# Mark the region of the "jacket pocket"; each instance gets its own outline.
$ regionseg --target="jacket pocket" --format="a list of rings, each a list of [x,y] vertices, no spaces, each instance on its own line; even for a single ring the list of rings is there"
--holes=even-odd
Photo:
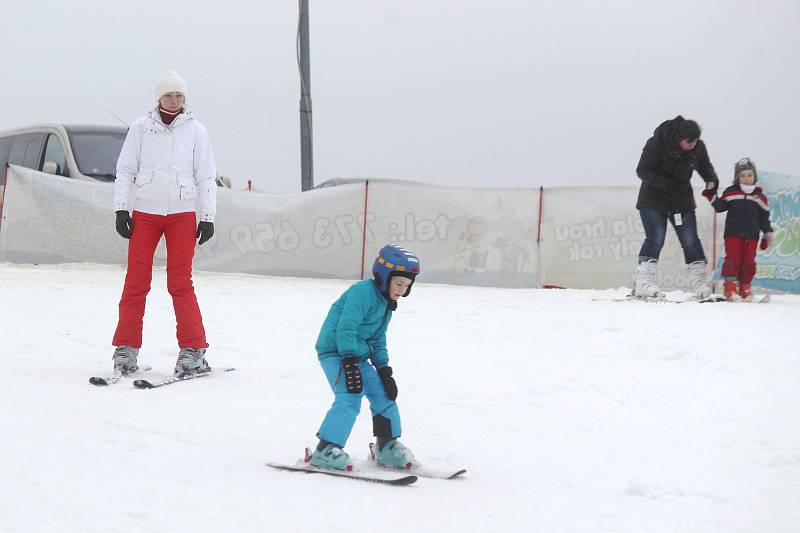
[[[140,170],[135,179],[135,195],[139,198],[148,198],[152,197],[155,186],[155,170],[151,169],[146,170]]]
[[[198,193],[197,186],[195,182],[194,177],[184,177],[178,176],[179,191],[179,195],[180,199],[192,199],[196,198]]]

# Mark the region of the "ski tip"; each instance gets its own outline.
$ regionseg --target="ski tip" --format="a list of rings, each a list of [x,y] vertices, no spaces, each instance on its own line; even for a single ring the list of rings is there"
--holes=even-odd
[[[93,385],[102,386],[107,386],[108,384],[106,380],[104,378],[100,377],[90,377],[89,379],[89,383]]]
[[[133,381],[133,384],[135,388],[144,389],[150,389],[154,387],[153,384],[146,380],[140,379]]]

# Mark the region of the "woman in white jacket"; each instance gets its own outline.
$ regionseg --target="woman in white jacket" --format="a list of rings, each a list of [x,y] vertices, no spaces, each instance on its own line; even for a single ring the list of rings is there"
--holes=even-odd
[[[187,90],[186,82],[175,72],[166,71],[157,79],[155,95],[159,105],[131,125],[118,160],[114,196],[117,232],[123,237],[130,239],[128,250],[128,267],[123,291],[119,306],[119,320],[112,343],[116,348],[113,355],[114,371],[124,375],[136,372],[138,351],[141,346],[145,301],[151,285],[153,257],[162,235],[166,238],[167,256],[167,284],[177,320],[177,337],[180,350],[175,368],[175,375],[210,370],[204,356],[207,344],[201,315],[191,280],[192,264],[196,236],[201,246],[213,236],[216,207],[216,169],[209,137],[204,126],[199,123],[185,105]],[[198,196],[200,219],[198,224],[195,210]]]

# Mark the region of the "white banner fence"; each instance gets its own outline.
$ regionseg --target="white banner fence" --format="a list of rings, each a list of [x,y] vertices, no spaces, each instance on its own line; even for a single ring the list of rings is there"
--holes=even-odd
[[[492,189],[430,187],[367,182],[285,195],[219,189],[215,236],[196,251],[195,269],[286,276],[348,279],[367,277],[376,251],[386,243],[397,242],[418,254],[422,262],[422,282],[525,288],[547,286],[602,289],[630,286],[644,232],[635,205],[638,187],[595,187]],[[24,263],[87,262],[125,264],[128,242],[116,234],[111,211],[113,184],[78,181],[13,166],[8,169],[0,226],[0,261]],[[800,293],[800,178],[764,173],[761,179],[773,207],[776,244],[758,257],[759,273],[754,283],[776,290]],[[718,270],[724,254],[723,239],[724,215],[716,215],[706,200],[697,194],[698,231],[709,260]],[[660,284],[665,289],[686,288],[683,256],[674,233],[670,228],[659,266]],[[163,241],[156,252],[156,265],[166,264]]]

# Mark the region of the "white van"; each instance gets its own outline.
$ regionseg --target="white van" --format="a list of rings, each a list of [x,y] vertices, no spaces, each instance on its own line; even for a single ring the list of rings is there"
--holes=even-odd
[[[76,179],[111,181],[115,179],[116,163],[127,133],[127,128],[112,126],[73,126],[57,124],[46,124],[0,132],[0,168],[5,169],[6,164],[14,164],[48,173]]]
[[[2,208],[8,165],[13,164],[48,173],[75,179],[111,181],[115,180],[116,162],[127,133],[127,128],[111,126],[69,126],[57,124],[44,124],[0,132],[0,214]]]

